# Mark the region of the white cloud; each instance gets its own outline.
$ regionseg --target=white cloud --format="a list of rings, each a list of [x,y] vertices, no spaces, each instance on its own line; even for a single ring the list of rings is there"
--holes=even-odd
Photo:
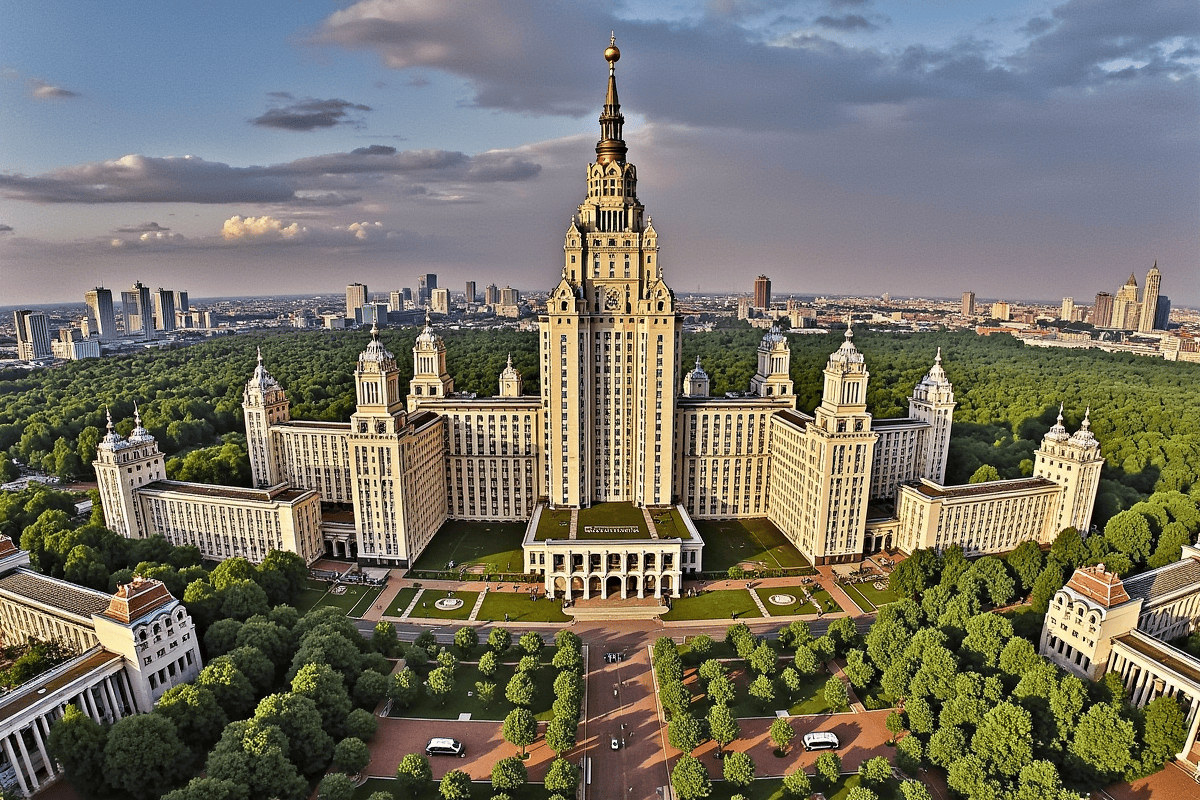
[[[271,239],[272,240],[299,240],[308,233],[308,228],[294,222],[288,225],[276,218],[266,215],[259,217],[245,217],[234,215],[225,221],[220,234],[226,241]]]

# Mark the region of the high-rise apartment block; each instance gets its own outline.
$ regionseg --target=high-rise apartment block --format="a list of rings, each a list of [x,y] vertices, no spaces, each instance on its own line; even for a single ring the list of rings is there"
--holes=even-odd
[[[1101,328],[1105,328],[1112,327],[1114,302],[1113,297],[1110,293],[1104,292],[1099,292],[1096,296],[1091,317],[1091,323],[1094,327]]]
[[[476,281],[467,281],[465,285],[465,289],[464,293],[465,303],[472,306],[476,301]]]
[[[1141,316],[1141,310],[1139,302],[1139,293],[1135,275],[1131,273],[1128,280],[1118,291],[1113,300],[1113,308],[1112,327],[1130,330],[1136,330]]]
[[[499,304],[500,300],[500,292],[498,288],[495,284],[489,284],[485,289],[485,304],[493,306]]]
[[[87,317],[89,329],[89,336],[94,336],[103,341],[109,341],[117,338],[117,329],[111,289],[97,287],[85,293],[85,302],[87,306]]]
[[[1142,297],[1141,312],[1137,328],[1139,332],[1150,332],[1156,328],[1156,320],[1160,295],[1161,274],[1157,267],[1156,260],[1147,275]]]
[[[17,351],[17,358],[21,360],[30,361],[52,357],[52,350],[47,319],[43,312],[30,310],[19,310],[14,312],[14,322],[16,331]]]
[[[396,312],[403,311],[405,307],[403,295],[401,291],[398,290],[390,292],[388,305],[389,311]]]
[[[160,287],[154,292],[156,330],[170,332],[176,330],[176,317],[175,292]]]
[[[129,291],[122,292],[122,311],[126,336],[150,339],[155,338],[154,314],[151,290],[137,281],[133,285]]]
[[[1063,297],[1059,319],[1070,322],[1073,317],[1075,309],[1074,301],[1072,297]]]
[[[960,313],[964,316],[973,316],[975,313],[975,293],[970,291],[962,293]]]
[[[754,307],[761,309],[769,308],[771,300],[771,281],[766,275],[760,275],[755,279],[754,286]]]
[[[450,293],[448,289],[442,288],[437,288],[432,290],[430,303],[432,311],[436,313],[449,315],[450,311]]]
[[[368,288],[365,284],[357,283],[352,283],[346,287],[346,320],[361,321],[362,316],[361,309],[366,304],[368,297]]]
[[[994,319],[1002,321],[1007,321],[1011,319],[1011,308],[1010,304],[1004,301],[998,301],[991,304],[990,311],[990,316]]]
[[[432,297],[432,291],[438,287],[437,275],[430,273],[418,276],[418,305],[424,306],[430,302]]]
[[[456,393],[445,344],[429,322],[415,340],[407,396],[397,362],[375,330],[355,369],[355,409],[348,423],[291,420],[287,393],[259,361],[245,390],[243,403],[254,490],[165,481],[156,442],[139,423],[128,440],[111,431],[98,448],[97,473],[108,526],[134,537],[161,534],[175,544],[195,544],[206,558],[244,557],[260,561],[271,546],[293,549],[310,562],[325,552],[367,564],[410,566],[447,519],[527,522],[522,572],[537,574],[549,597],[679,597],[682,578],[701,571],[704,543],[692,519],[767,519],[814,564],[853,562],[884,548],[939,548],[962,544],[968,555],[1008,551],[1027,538],[1047,545],[1063,524],[1088,525],[1099,464],[1087,423],[1065,443],[1056,427],[1039,453],[1036,477],[967,486],[943,486],[955,395],[938,353],[927,375],[914,387],[905,418],[875,420],[867,409],[869,371],[848,327],[823,370],[819,404],[813,414],[800,413],[791,371],[789,338],[773,327],[757,345],[757,369],[744,391],[714,396],[700,362],[686,376],[681,363],[683,317],[663,276],[661,241],[637,195],[637,170],[628,160],[615,77],[616,43],[604,53],[610,67],[595,159],[587,168],[587,193],[565,230],[562,269],[538,319],[540,395],[523,395],[521,375],[508,360],[493,398]],[[323,521],[321,503],[350,505],[355,518]],[[896,516],[867,514],[869,500],[896,497]],[[508,287],[498,300],[520,301]]]

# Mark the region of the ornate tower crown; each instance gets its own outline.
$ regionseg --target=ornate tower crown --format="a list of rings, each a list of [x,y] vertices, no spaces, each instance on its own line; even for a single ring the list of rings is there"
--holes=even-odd
[[[615,44],[615,31],[610,38],[610,44],[603,54],[609,65],[609,74],[608,87],[604,106],[599,120],[601,127],[601,138],[596,146],[597,163],[606,164],[614,161],[624,164],[627,148],[622,138],[622,133],[624,118],[620,111],[615,78],[615,64],[620,58],[620,51]]]

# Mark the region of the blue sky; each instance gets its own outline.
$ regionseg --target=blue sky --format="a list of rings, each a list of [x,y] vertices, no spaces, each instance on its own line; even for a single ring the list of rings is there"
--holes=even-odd
[[[135,280],[207,295],[334,291],[357,280],[380,292],[414,284],[417,273],[436,272],[454,290],[464,281],[549,289],[559,274],[563,231],[584,192],[584,168],[593,155],[606,70],[601,54],[612,29],[624,54],[617,71],[631,161],[639,166],[639,195],[659,230],[667,279],[677,290],[748,291],[754,275],[766,272],[780,292],[953,295],[972,289],[981,297],[1088,299],[1159,262],[1165,292],[1177,303],[1200,303],[1200,6],[1194,0],[934,3],[899,0],[728,0],[627,3],[541,0],[370,0],[353,4],[311,0],[161,4],[49,1],[7,5],[0,33],[0,304],[78,300],[93,284],[123,289]]]

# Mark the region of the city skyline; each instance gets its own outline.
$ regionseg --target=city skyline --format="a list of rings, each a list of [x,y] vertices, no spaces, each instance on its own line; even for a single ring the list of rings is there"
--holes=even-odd
[[[485,272],[513,285],[550,288],[558,272],[552,256],[567,223],[560,211],[578,201],[576,152],[592,142],[597,109],[588,103],[588,65],[573,56],[616,32],[631,80],[621,100],[635,127],[643,194],[665,221],[666,273],[677,290],[731,291],[759,272],[771,275],[778,293],[1006,296],[1014,285],[1045,299],[1099,292],[1095,274],[1142,274],[1156,258],[1176,304],[1198,303],[1195,253],[1199,252],[1195,45],[1199,14],[1191,3],[1158,2],[1131,14],[1117,3],[1006,4],[951,10],[914,9],[892,2],[784,4],[766,12],[747,5],[649,4],[632,10],[533,4],[516,9],[448,3],[356,4],[331,13],[326,3],[295,2],[286,15],[237,9],[238,29],[222,3],[144,20],[134,9],[115,9],[101,38],[80,3],[64,0],[38,11],[18,10],[0,37],[7,55],[0,99],[13,113],[0,178],[0,267],[9,279],[8,304],[74,300],[67,286],[123,286],[154,269],[156,285],[189,284],[195,296],[277,294],[281,273],[295,293],[330,290],[329,264],[348,265],[346,278],[389,287],[431,271],[452,287]],[[38,297],[49,273],[60,297]]]

